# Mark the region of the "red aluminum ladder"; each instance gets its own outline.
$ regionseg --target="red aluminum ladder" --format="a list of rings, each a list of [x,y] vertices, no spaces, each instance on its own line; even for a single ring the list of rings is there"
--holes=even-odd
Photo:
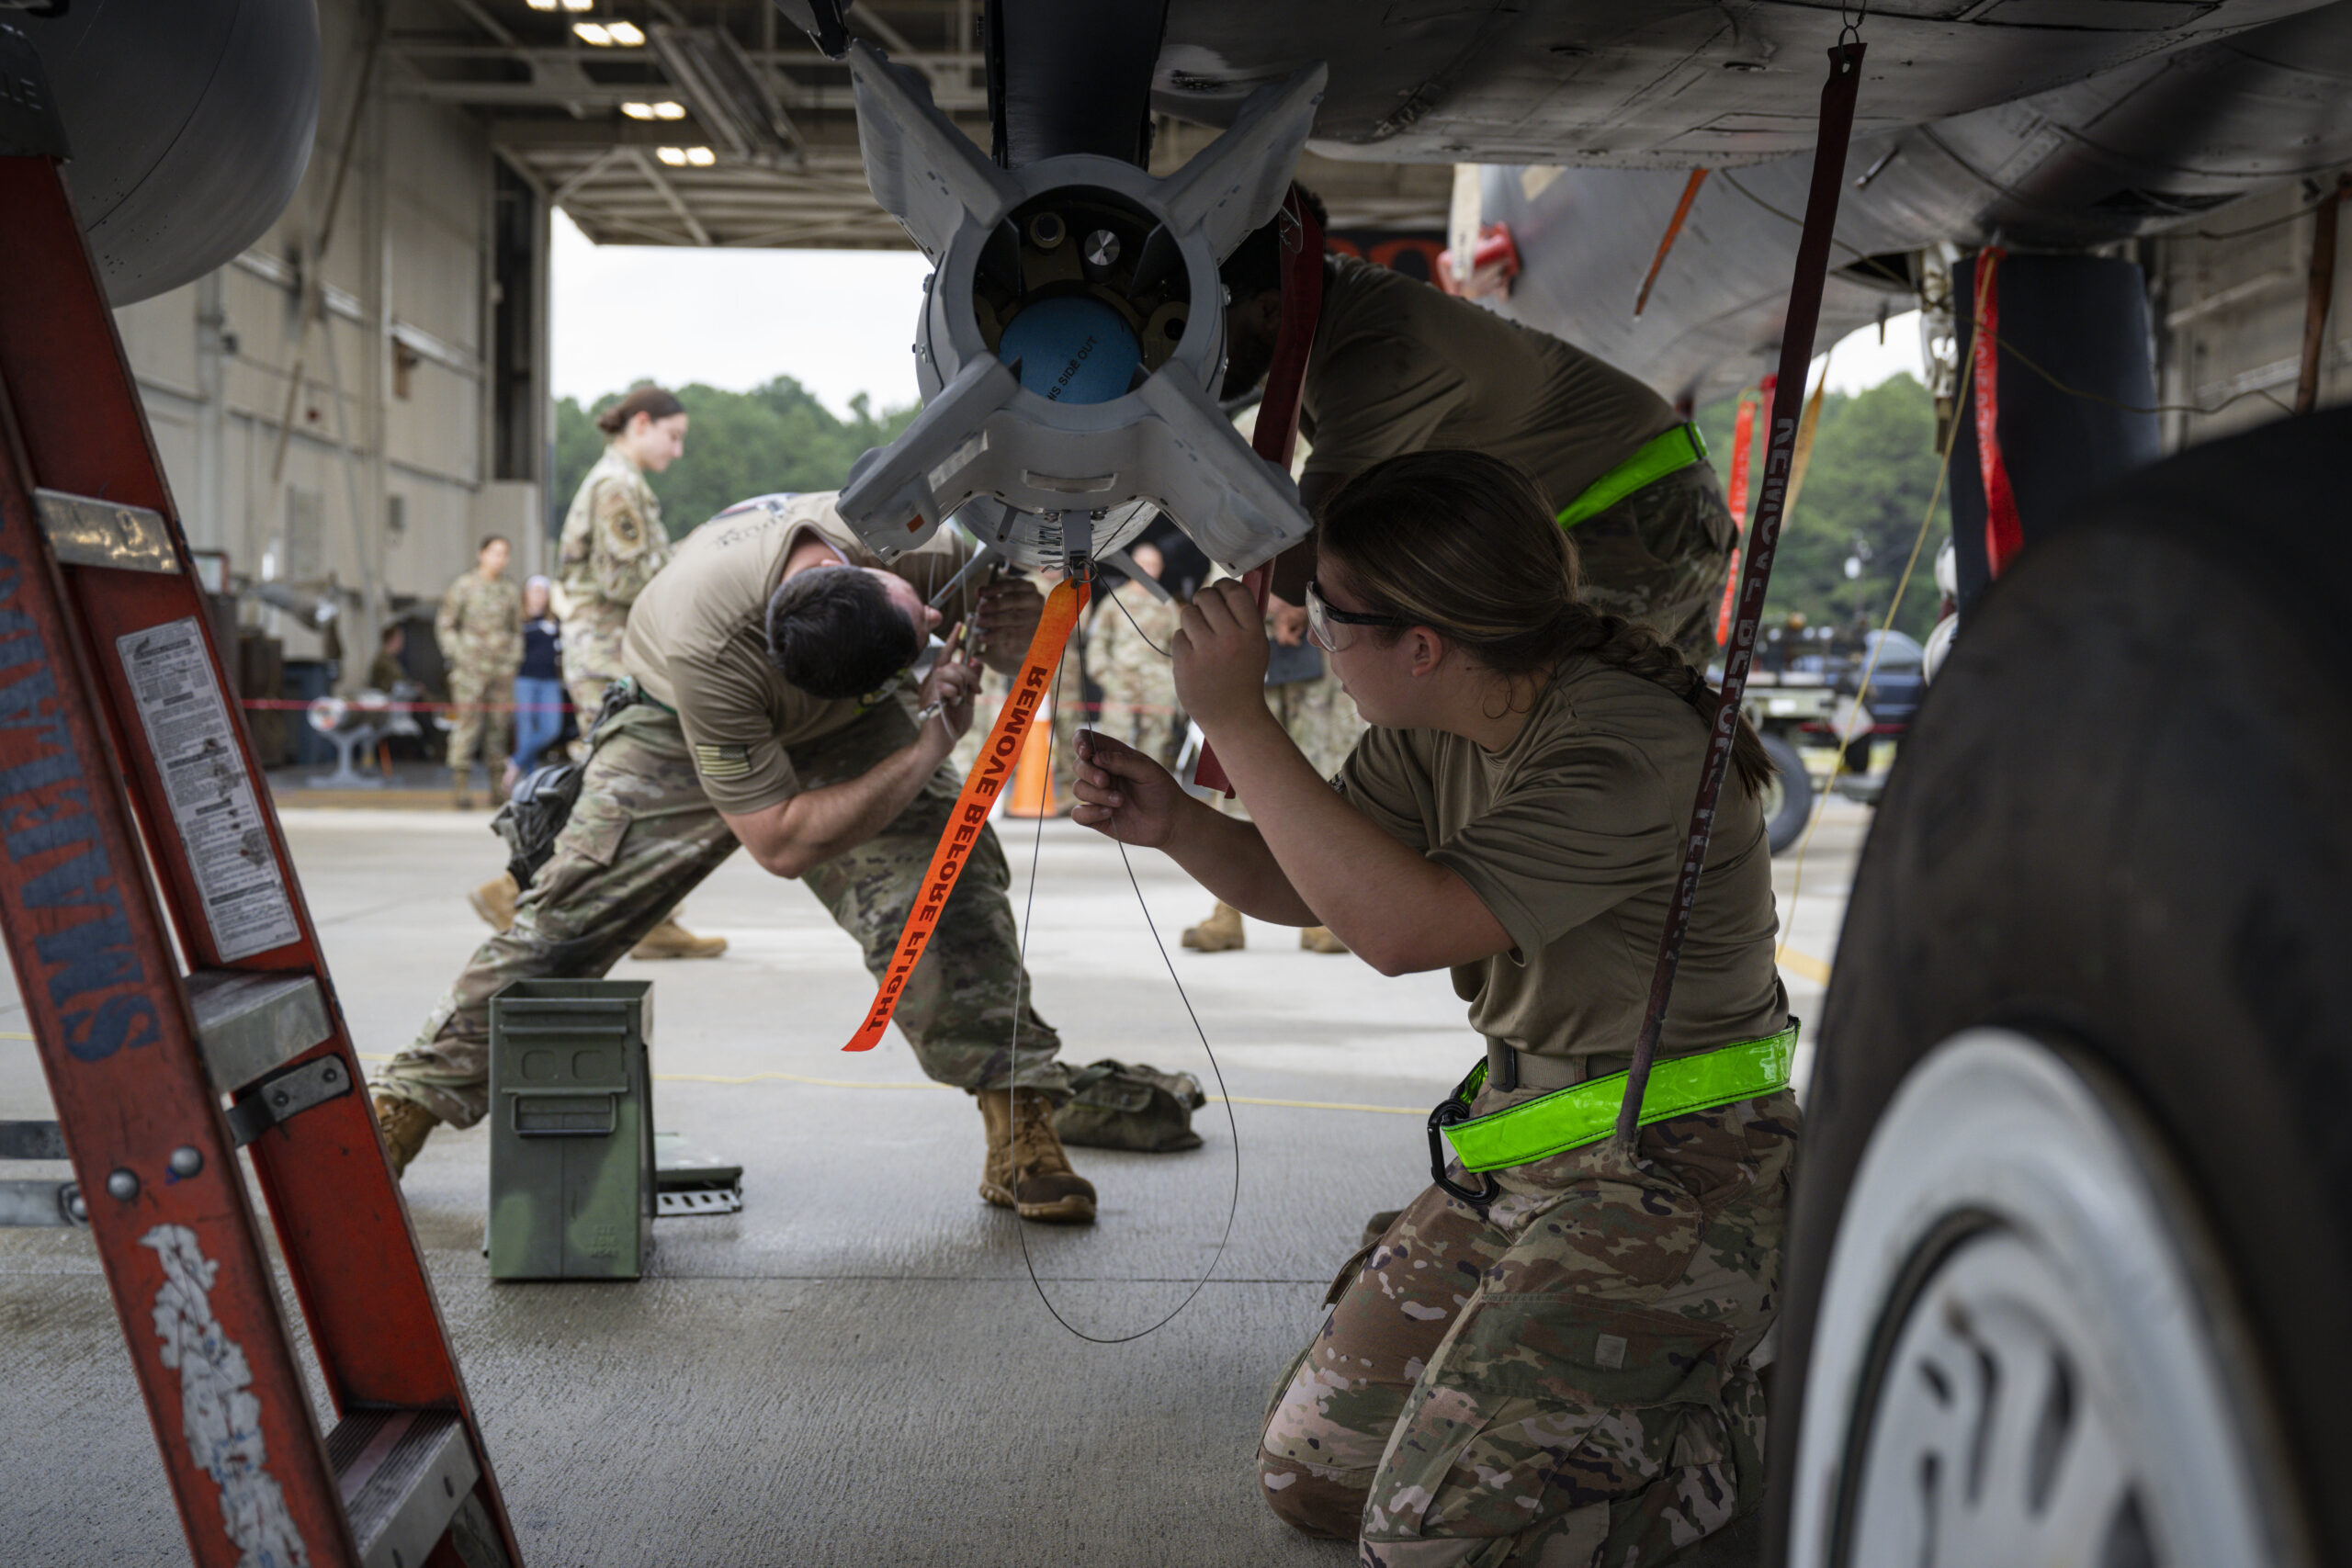
[[[53,1219],[89,1226],[116,1304],[195,1562],[208,1568],[519,1568],[520,1556],[402,1201],[380,1145],[359,1069],[246,726],[230,694],[200,591],[121,347],[57,163],[46,156],[0,156],[0,218],[7,263],[0,294],[0,922],[56,1108],[59,1124],[0,1123],[0,1156],[51,1154],[59,1134],[78,1181],[54,1192]],[[337,1422],[321,1429],[236,1154],[243,1146],[263,1194]],[[7,1183],[21,1218],[28,1182]]]

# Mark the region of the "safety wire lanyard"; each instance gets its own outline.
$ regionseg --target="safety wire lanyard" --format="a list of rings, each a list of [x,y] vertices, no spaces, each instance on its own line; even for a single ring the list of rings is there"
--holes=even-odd
[[[1008,785],[1040,714],[1050,735],[1066,648],[1094,587],[1091,555],[1082,552],[1071,556],[1069,574],[1050,593],[1020,671],[956,802],[868,1013],[843,1051],[863,1053],[878,1043],[1004,788]],[[1028,1248],[1025,1226],[1017,1226],[1025,1268],[1040,1300],[1060,1325],[1078,1337],[1095,1343],[1120,1343],[1148,1336],[1173,1319],[1199,1294],[1220,1263],[1238,1214],[1240,1172],[1238,1125],[1221,1070],[1145,901],[1122,842],[1119,852],[1159,954],[1204,1048],[1226,1109],[1234,1152],[1234,1179],[1223,1233],[1207,1266],[1181,1301],[1163,1316],[1136,1333],[1109,1337],[1088,1334],[1066,1319],[1046,1294]],[[1021,930],[1007,1077],[1012,1107],[1017,1111],[1020,1024],[1026,1009],[1026,954],[1046,813],[1040,813]]]
[[[1660,943],[1644,1021],[1634,1052],[1615,1132],[1616,1148],[1630,1156],[1709,845],[1716,806],[1739,728],[1742,702],[1761,623],[1818,320],[1865,50],[1851,21],[1829,53],[1830,73],[1821,96],[1815,161],[1782,339],[1757,515],[1747,543],[1747,564],[1725,658],[1724,674],[1680,865]]]
[[[1036,1295],[1057,1324],[1074,1337],[1093,1344],[1121,1344],[1141,1338],[1166,1325],[1187,1308],[1214,1276],[1227,1247],[1238,1213],[1241,1173],[1238,1122],[1221,1068],[1151,916],[1123,840],[1113,838],[1157,949],[1209,1062],[1227,1119],[1233,1156],[1233,1173],[1227,1213],[1218,1242],[1206,1265],[1183,1296],[1160,1317],[1133,1333],[1099,1337],[1078,1327],[1060,1313],[1040,1281],[1027,1241],[1027,1226],[1016,1224],[1025,1269]],[[1019,985],[1026,982],[1026,949],[1031,928],[1046,814],[1041,811],[1036,819],[1028,886],[1021,925]],[[1025,1009],[1025,998],[1016,994],[1008,1070],[1012,1095],[1017,1099],[1020,1026]],[[1061,686],[1057,681],[1047,706],[1046,725],[1050,734]]]

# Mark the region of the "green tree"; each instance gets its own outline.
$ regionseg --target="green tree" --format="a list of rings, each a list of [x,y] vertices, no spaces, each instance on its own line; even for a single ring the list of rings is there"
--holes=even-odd
[[[1798,503],[1784,520],[1769,602],[1772,614],[1801,612],[1814,625],[1847,626],[1860,615],[1874,626],[1883,621],[1918,533],[1939,468],[1932,400],[1916,378],[1903,373],[1857,395],[1826,395]],[[1933,557],[1951,527],[1948,495],[1939,498],[1894,625],[1921,638],[1933,625],[1939,603],[1932,579]],[[1729,479],[1736,401],[1726,400],[1701,412],[1697,419],[1715,466]],[[1752,439],[1748,520],[1752,521],[1765,446],[1762,413]],[[1858,567],[1858,576],[1846,575],[1849,561]]]
[[[845,482],[850,468],[863,452],[895,438],[919,412],[913,407],[887,409],[877,415],[865,393],[852,400],[850,419],[839,418],[791,377],[779,377],[748,392],[734,392],[696,383],[675,389],[689,418],[685,457],[649,480],[662,504],[663,521],[673,537],[682,536],[729,504],[764,492],[832,491]],[[605,444],[593,418],[625,395],[616,390],[585,408],[568,397],[558,403],[551,528],[560,529],[564,510]]]

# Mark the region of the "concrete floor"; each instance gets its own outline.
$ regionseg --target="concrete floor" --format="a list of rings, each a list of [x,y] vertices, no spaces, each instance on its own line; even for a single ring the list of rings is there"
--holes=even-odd
[[[486,1134],[437,1134],[405,1188],[528,1560],[537,1564],[1340,1564],[1351,1550],[1293,1536],[1259,1504],[1249,1463],[1267,1385],[1317,1323],[1320,1298],[1368,1213],[1404,1202],[1427,1179],[1421,1119],[1475,1059],[1476,1046],[1443,974],[1385,981],[1350,958],[1301,953],[1289,931],[1253,925],[1246,953],[1173,957],[1237,1101],[1240,1208],[1221,1258],[1237,1144],[1218,1104],[1198,1115],[1206,1147],[1175,1156],[1077,1152],[1102,1197],[1100,1224],[1078,1233],[1023,1227],[977,1200],[981,1131],[968,1098],[926,1083],[897,1034],[865,1057],[838,1052],[872,993],[851,946],[810,897],[737,858],[689,901],[687,923],[733,943],[717,963],[621,965],[616,976],[654,979],[658,1122],[747,1168],[741,1215],[662,1222],[650,1276],[636,1284],[492,1284],[481,1252]],[[18,1230],[0,1233],[0,1533],[17,1568],[185,1562],[185,1550],[96,1260],[81,1233]],[[404,1043],[481,934],[461,895],[500,864],[483,815],[291,808],[285,822],[359,1050],[380,1058]],[[1076,1063],[1113,1055],[1212,1077],[1111,844],[1057,821],[1045,827],[1030,952],[1039,1003]],[[1833,801],[1810,848],[1783,971],[1810,1034],[1867,811]],[[11,991],[0,1032],[0,1119],[48,1115],[46,1089]],[[1165,941],[1207,910],[1205,898],[1159,856],[1136,852],[1133,866]],[[1060,1314],[1090,1335],[1131,1334],[1168,1314],[1205,1270],[1210,1281],[1166,1327],[1127,1345],[1085,1344],[1057,1325],[1028,1280],[1022,1240]],[[1035,829],[1008,832],[1021,897]],[[1776,867],[1785,917],[1794,860]]]

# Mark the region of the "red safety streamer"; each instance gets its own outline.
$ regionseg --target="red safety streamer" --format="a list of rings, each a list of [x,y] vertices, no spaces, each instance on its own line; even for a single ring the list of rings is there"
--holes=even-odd
[[[1054,674],[1091,590],[1086,582],[1066,579],[1050,593],[1023,666],[949,818],[869,1013],[844,1051],[867,1051],[879,1042],[927,942],[1001,790],[1011,782],[1031,725],[1051,689]]]
[[[1753,429],[1759,399],[1770,400],[1777,378],[1769,374],[1762,378],[1759,388],[1742,391],[1737,403],[1726,505],[1734,525],[1735,539],[1715,634],[1718,648],[1727,642],[1739,583],[1742,555],[1741,542],[1746,527]]]
[[[1288,469],[1295,449],[1302,404],[1304,380],[1317,323],[1322,298],[1324,245],[1322,229],[1295,184],[1281,211],[1286,233],[1297,236],[1283,276],[1281,320],[1274,350],[1253,427],[1251,446],[1258,455]],[[1232,796],[1234,789],[1210,747],[1204,745],[1195,765],[1194,783]],[[1250,570],[1242,579],[1261,615],[1270,598],[1272,561]]]
[[[1634,310],[1634,317],[1638,318],[1643,314],[1656,281],[1683,226],[1700,188],[1710,172],[1706,167],[1693,169],[1689,177],[1677,207],[1662,237],[1652,263],[1639,290]]]
[[[1815,159],[1784,327],[1758,503],[1731,637],[1725,649],[1724,675],[1679,868],[1657,954],[1645,1020],[1636,1041],[1619,1114],[1616,1139],[1620,1147],[1631,1151],[1706,856],[1717,802],[1736,738],[1745,686],[1753,661],[1781,521],[1825,284],[1866,46],[1849,30],[1829,52],[1830,74],[1821,95]]]
[[[1974,271],[1975,323],[1973,359],[1973,399],[1979,468],[1986,504],[1985,542],[1988,574],[1996,579],[2023,547],[2021,524],[1999,442],[1997,389],[1998,265],[2007,252],[1994,246],[1979,252]]]

